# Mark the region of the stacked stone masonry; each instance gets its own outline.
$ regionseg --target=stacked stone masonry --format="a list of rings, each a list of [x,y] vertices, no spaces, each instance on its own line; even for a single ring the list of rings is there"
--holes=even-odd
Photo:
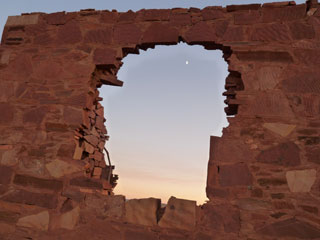
[[[223,7],[158,9],[122,12],[87,9],[79,12],[35,13],[9,17],[3,33],[0,50],[0,239],[53,239],[164,240],[171,239],[198,240],[221,239],[320,239],[320,164],[320,13],[318,2],[313,0],[297,5],[293,1],[262,4],[238,5]],[[126,201],[124,196],[113,195],[117,178],[103,148],[108,138],[105,126],[104,112],[98,90],[103,85],[122,86],[122,82],[116,78],[124,57],[160,45],[174,45],[183,41],[190,45],[201,45],[208,50],[222,50],[230,73],[226,80],[226,111],[230,125],[224,129],[222,137],[211,136],[206,193],[210,201],[201,206],[196,206],[195,202],[172,197],[164,210],[159,199],[139,199]]]

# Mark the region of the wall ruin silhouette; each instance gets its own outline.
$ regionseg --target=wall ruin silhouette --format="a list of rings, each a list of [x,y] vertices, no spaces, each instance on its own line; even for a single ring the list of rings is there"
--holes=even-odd
[[[141,10],[137,12],[96,11],[92,9],[69,13],[62,12],[50,14],[34,13],[9,17],[3,33],[0,49],[0,239],[103,239],[138,240],[157,239],[191,239],[196,240],[221,239],[320,239],[319,191],[320,137],[320,69],[320,12],[317,1],[309,1],[305,4],[297,5],[291,1],[278,3],[242,5],[185,9]],[[104,84],[122,86],[116,75],[122,64],[121,60],[128,54],[138,54],[140,49],[147,49],[159,45],[174,45],[181,41],[204,46],[208,50],[222,50],[229,65],[229,75],[226,80],[226,114],[236,116],[228,119],[230,125],[224,129],[222,137],[211,137],[206,193],[210,201],[202,206],[196,206],[193,201],[171,198],[165,210],[161,208],[159,200],[153,198],[127,201],[121,196],[114,196],[112,192],[117,180],[103,152],[105,143],[108,139],[98,88]]]

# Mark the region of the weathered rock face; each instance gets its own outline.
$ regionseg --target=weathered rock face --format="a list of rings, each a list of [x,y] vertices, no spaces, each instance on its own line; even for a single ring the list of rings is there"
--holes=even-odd
[[[319,81],[320,47],[320,6],[316,0],[311,0],[297,6],[293,1],[261,4],[237,5],[199,9],[156,9],[122,13],[89,9],[71,13],[60,12],[51,14],[35,13],[9,17],[3,33],[0,51],[0,239],[104,239],[107,235],[110,240],[179,239],[202,240],[215,239],[316,239],[320,237],[319,195],[320,133],[320,85]],[[112,173],[114,167],[107,163],[104,147],[108,137],[98,88],[105,84],[113,86],[122,86],[116,75],[122,64],[121,60],[129,54],[138,54],[140,49],[148,49],[160,44],[173,45],[180,41],[201,45],[210,50],[221,50],[229,65],[224,94],[227,114],[235,117],[227,118],[230,124],[223,132],[223,137],[211,137],[207,184],[206,190],[209,202],[200,207],[195,207],[195,202],[172,198],[163,213],[158,200],[133,200],[126,202],[124,196],[114,196],[112,190],[116,186],[117,176]]]

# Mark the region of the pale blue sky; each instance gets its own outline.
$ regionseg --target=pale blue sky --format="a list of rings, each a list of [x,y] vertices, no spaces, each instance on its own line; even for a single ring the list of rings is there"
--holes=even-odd
[[[106,123],[110,136],[110,140],[107,145],[120,178],[116,193],[123,194],[129,198],[152,197],[162,198],[164,203],[171,195],[182,198],[193,199],[201,203],[206,199],[205,194],[206,177],[210,135],[220,135],[222,128],[227,125],[222,94],[227,71],[227,64],[223,61],[221,51],[208,51],[199,46],[189,46],[185,44],[180,44],[176,46],[158,46],[147,51],[141,51],[140,55],[129,55],[124,59],[124,63],[117,76],[125,83],[122,88],[106,86],[101,89],[101,95],[104,99]],[[104,9],[123,11],[156,8],[191,7],[222,6],[234,4],[265,3],[271,1],[247,0],[120,0],[115,1],[99,0],[57,0],[53,1],[37,0],[2,0],[0,11],[0,29],[1,33],[8,15],[19,15],[25,12],[39,12],[76,11],[87,8]],[[306,2],[303,0],[298,0],[297,4]]]

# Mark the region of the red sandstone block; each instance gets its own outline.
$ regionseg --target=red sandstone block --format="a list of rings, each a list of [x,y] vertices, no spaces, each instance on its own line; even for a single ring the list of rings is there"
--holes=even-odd
[[[75,92],[75,95],[73,95],[64,100],[64,104],[69,105],[76,107],[80,107],[82,108],[86,107],[87,99],[88,95],[84,93],[76,94]]]
[[[23,114],[23,122],[26,123],[40,124],[43,120],[45,116],[48,112],[48,108],[46,107],[41,107],[37,108],[27,111]]]
[[[257,181],[260,186],[267,187],[274,187],[278,186],[287,185],[287,183],[286,179],[280,178],[260,178],[262,179],[258,179]]]
[[[11,104],[7,103],[0,103],[0,124],[6,125],[11,124],[14,118],[14,111],[15,109]]]
[[[221,8],[211,7],[207,7],[205,8],[201,11],[202,17],[204,21],[213,20],[221,18],[223,18],[225,17],[222,9]]]
[[[293,39],[297,40],[306,39],[311,39],[315,38],[315,32],[312,25],[307,24],[302,22],[293,22],[289,24],[289,25]]]
[[[91,145],[96,146],[98,145],[99,141],[97,137],[93,135],[88,135],[84,137],[85,140],[91,144]]]
[[[315,49],[298,49],[294,50],[294,55],[300,63],[301,64],[309,66],[318,66],[320,63],[320,51]]]
[[[249,52],[241,51],[234,52],[240,61],[248,61],[267,62],[285,62],[289,63],[293,62],[293,58],[292,57],[288,52],[284,52],[264,51],[247,51]]]
[[[61,194],[63,196],[71,199],[77,202],[82,202],[85,198],[85,194],[81,193],[78,189],[68,188],[64,190],[63,191]]]
[[[223,165],[219,166],[219,181],[220,185],[224,187],[229,186],[245,186],[252,185],[252,175],[249,170],[249,169],[246,164],[242,163],[236,163],[238,164],[227,165]]]
[[[261,6],[264,8],[272,8],[279,7],[290,6],[294,6],[296,5],[295,1],[285,1],[283,2],[277,2],[265,3]]]
[[[96,126],[102,133],[106,134],[107,132],[106,133],[106,128],[104,124],[104,118],[99,116],[97,116],[96,119]]]
[[[310,71],[308,72],[302,71],[297,73],[288,75],[286,77],[281,83],[282,89],[287,92],[296,93],[309,93],[320,94],[320,89],[319,72]]]
[[[142,21],[168,21],[171,11],[170,9],[150,9],[146,10],[142,10],[139,12],[142,16]]]
[[[210,142],[210,148],[209,161],[211,162],[218,163],[222,163],[254,160],[254,158],[252,152],[247,145],[242,142],[232,138],[223,138],[212,136],[211,135]]]
[[[306,149],[307,155],[306,155],[309,162],[314,162],[312,163],[320,164],[320,149],[316,147],[309,147]]]
[[[244,41],[246,37],[244,31],[243,27],[229,27],[226,31],[223,37],[224,40],[227,41]]]
[[[67,21],[67,17],[65,13],[66,12],[58,12],[56,13],[48,14],[44,15],[44,17],[46,20],[48,24],[55,25],[62,25],[66,23]]]
[[[277,239],[285,238],[304,239],[313,239],[320,238],[320,230],[317,228],[305,222],[298,220],[294,218],[290,218],[292,219],[288,219],[281,221],[276,222],[266,226],[256,232],[259,234],[265,235],[269,237],[273,237]]]
[[[184,26],[192,24],[191,23],[191,15],[188,13],[172,13],[170,17],[170,24],[173,26],[180,27]]]
[[[25,204],[30,205],[34,205],[45,208],[54,209],[58,206],[58,203],[57,194],[39,193],[31,192],[23,190],[14,190],[7,194],[1,198],[0,199],[4,201],[15,203]]]
[[[139,44],[142,36],[142,33],[139,27],[135,24],[116,24],[114,28],[114,42],[120,45],[125,44]]]
[[[279,21],[283,22],[288,21],[297,20],[305,17],[306,13],[306,5],[304,4],[300,4],[302,5],[284,7],[278,8],[262,8],[262,22],[270,22]]]
[[[109,44],[112,42],[112,38],[113,30],[114,29],[106,27],[103,29],[98,29],[90,30],[85,34],[84,41],[86,43],[92,43],[105,44]]]
[[[265,25],[257,27],[255,27],[253,31],[251,36],[251,40],[256,41],[271,41],[286,42],[291,40],[291,37],[288,26],[284,24],[276,23],[278,24]]]
[[[98,116],[103,117],[104,117],[104,108],[102,107],[100,108],[99,108],[95,111]]]
[[[142,231],[138,229],[126,229],[124,233],[124,240],[149,240],[158,239],[158,238],[155,232],[148,231],[146,230]]]
[[[250,4],[246,5],[229,5],[226,7],[228,12],[238,11],[245,10],[256,10],[260,9],[261,5],[262,4]]]
[[[239,233],[240,229],[240,212],[238,208],[230,204],[223,204],[215,205],[208,203],[210,204],[206,204],[202,207],[203,209],[204,215],[201,224],[202,224],[207,227],[206,228],[210,229],[215,232],[235,233]]]
[[[57,151],[57,156],[61,158],[70,159],[74,158],[73,157],[74,149],[74,144],[62,144],[59,148],[58,153]]]
[[[63,112],[63,118],[65,123],[71,125],[81,125],[82,123],[82,115],[83,110],[69,107],[64,107]]]
[[[192,27],[190,29],[185,35],[184,37],[187,43],[207,42],[215,42],[217,39],[215,28],[215,26],[214,25],[210,25],[204,22],[200,22],[198,23],[197,23]]]
[[[75,186],[86,188],[101,189],[102,189],[102,183],[99,181],[94,180],[89,178],[82,177],[78,177],[70,180],[70,185]]]
[[[152,23],[150,26],[143,35],[142,41],[142,44],[177,44],[178,42],[179,33],[177,29],[173,28],[170,24],[158,23]]]
[[[64,25],[60,26],[57,34],[57,42],[60,44],[74,44],[79,43],[82,39],[82,34],[80,28],[79,23],[75,21],[70,21]]]
[[[55,123],[50,122],[46,122],[45,124],[46,128],[46,131],[49,132],[65,132],[69,130],[69,126],[65,124]]]
[[[134,22],[137,16],[137,14],[131,10],[127,11],[129,12],[123,13],[119,13],[118,23],[119,22]]]
[[[295,143],[291,142],[287,142],[278,145],[269,149],[263,151],[258,155],[257,160],[259,162],[271,164],[273,164],[285,166],[298,166],[300,163],[300,150],[298,146]]]
[[[37,188],[43,189],[47,189],[55,191],[59,191],[62,190],[63,186],[63,185],[62,181],[60,181],[52,179],[44,179],[31,176],[16,174],[18,175],[15,175],[13,183],[17,185],[21,185],[21,186]]]
[[[115,11],[109,12],[111,11],[102,11],[100,16],[100,20],[103,24],[104,23],[112,24],[116,22],[118,18],[118,13]]]
[[[206,191],[206,193],[209,199],[220,198],[225,198],[229,197],[229,190],[224,188],[220,188],[212,187],[207,186]]]
[[[234,24],[239,25],[249,25],[257,23],[261,22],[260,21],[261,16],[260,11],[250,10],[243,12],[236,12],[234,15]]]
[[[4,166],[0,166],[0,184],[9,184],[11,181],[13,173],[12,169],[8,167]]]
[[[114,66],[116,61],[116,52],[114,49],[106,48],[98,48],[94,51],[94,55],[93,58],[94,64],[99,65],[103,65]]]

